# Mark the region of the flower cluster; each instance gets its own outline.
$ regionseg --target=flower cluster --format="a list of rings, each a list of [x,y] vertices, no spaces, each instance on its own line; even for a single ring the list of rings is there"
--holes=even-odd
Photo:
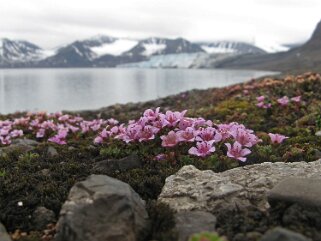
[[[136,121],[129,121],[127,127],[123,124],[109,128],[109,126],[101,132],[95,139],[95,143],[102,143],[111,137],[122,140],[127,143],[136,142],[144,142],[160,138],[162,146],[166,148],[172,148],[176,146],[185,145],[190,146],[188,153],[195,156],[204,157],[212,154],[216,149],[215,145],[220,145],[225,142],[227,149],[227,156],[242,161],[246,160],[246,156],[252,152],[247,148],[250,148],[261,141],[254,133],[243,125],[235,123],[213,125],[212,121],[201,118],[190,118],[185,116],[186,111],[180,112],[166,111],[166,113],[161,113],[159,107],[155,110],[147,109],[142,116]],[[161,158],[162,156],[157,157],[157,159]]]
[[[23,136],[23,131],[21,130],[15,129],[14,124],[14,123],[8,120],[4,121],[0,121],[0,144],[5,145],[10,145],[13,138],[15,138]]]
[[[186,111],[178,112],[169,110],[164,113],[160,112],[160,108],[153,109],[147,109],[139,119],[129,121],[127,125],[121,124],[116,120],[112,118],[107,120],[101,119],[97,119],[89,121],[85,120],[82,117],[59,113],[47,114],[43,112],[34,113],[30,113],[23,117],[12,120],[0,121],[0,144],[5,145],[11,145],[11,139],[23,136],[25,134],[32,135],[38,140],[47,140],[56,144],[65,145],[71,139],[76,140],[83,137],[93,137],[93,142],[96,144],[108,143],[112,139],[120,140],[126,143],[145,142],[154,140],[161,142],[161,146],[172,151],[181,146],[188,149],[188,154],[201,157],[205,157],[210,155],[218,149],[225,149],[228,157],[241,161],[246,161],[246,158],[251,152],[250,148],[262,141],[256,136],[252,130],[246,128],[244,125],[234,122],[226,124],[215,124],[211,121],[203,118],[190,118],[185,116]],[[287,137],[277,134],[269,133],[272,143],[282,143]],[[155,158],[161,160],[165,156],[161,154]]]
[[[265,98],[265,96],[260,96],[255,99],[257,99],[257,103],[256,105],[257,107],[266,109],[271,108],[271,103],[266,103]]]
[[[293,103],[300,104],[301,102],[301,96],[297,96],[290,98],[288,96],[284,96],[278,99],[277,98],[277,103],[282,106],[285,106],[289,105],[290,102],[295,102]],[[263,109],[271,108],[272,104],[271,103],[267,103],[266,100],[265,96],[260,96],[255,99],[257,99],[257,103],[256,106],[260,108],[265,108]]]

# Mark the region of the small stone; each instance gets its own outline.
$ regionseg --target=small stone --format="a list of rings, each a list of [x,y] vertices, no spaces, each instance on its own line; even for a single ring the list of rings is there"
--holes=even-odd
[[[43,169],[40,171],[43,176],[49,177],[50,175],[50,170],[48,169]]]
[[[48,224],[56,222],[55,213],[51,210],[48,209],[44,207],[37,207],[35,211],[33,212],[32,216],[33,220],[32,220],[34,228],[37,230],[44,230],[47,226]]]
[[[2,223],[0,223],[0,240],[3,241],[11,241],[11,239]]]
[[[178,234],[178,241],[187,241],[190,236],[195,233],[206,231],[215,231],[216,221],[216,217],[212,214],[208,212],[200,211],[184,211],[175,214],[176,227]]]
[[[268,194],[268,199],[270,204],[272,205],[279,202],[292,203],[297,203],[303,205],[314,207],[321,207],[321,178],[300,178],[292,177],[283,180],[274,187]]]
[[[267,232],[260,240],[261,241],[311,241],[311,240],[300,234],[280,227],[277,227]]]
[[[121,159],[110,159],[101,161],[96,163],[93,168],[94,171],[100,173],[107,173],[117,171],[117,170],[122,171],[126,171],[128,170],[142,167],[142,163],[140,159],[137,155],[131,155]]]
[[[13,145],[19,145],[32,146],[36,146],[40,143],[34,140],[24,138],[22,139],[13,139],[12,142]]]
[[[58,156],[58,152],[54,147],[50,146],[49,146],[47,150],[47,153],[49,157],[53,157]]]
[[[320,131],[318,131],[314,134],[317,136],[321,137],[321,129]]]

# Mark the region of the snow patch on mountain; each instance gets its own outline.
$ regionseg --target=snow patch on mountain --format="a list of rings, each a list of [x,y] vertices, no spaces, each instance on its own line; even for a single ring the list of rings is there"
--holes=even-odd
[[[233,53],[237,52],[236,50],[231,48],[227,48],[223,46],[219,46],[217,47],[211,46],[201,45],[201,47],[205,52],[210,54],[217,53]]]
[[[151,56],[151,55],[159,53],[166,48],[166,44],[150,43],[146,43],[148,44],[143,44],[143,46],[145,49],[145,50],[142,54],[142,55],[147,56]]]
[[[92,46],[91,51],[95,53],[98,57],[109,54],[110,55],[118,56],[129,50],[135,46],[138,42],[138,41],[126,39],[118,39],[111,43],[102,44],[101,46],[93,47]]]
[[[272,53],[283,52],[287,51],[291,48],[280,43],[274,40],[272,40],[265,38],[258,38],[260,39],[256,39],[254,45],[264,50],[269,53]]]

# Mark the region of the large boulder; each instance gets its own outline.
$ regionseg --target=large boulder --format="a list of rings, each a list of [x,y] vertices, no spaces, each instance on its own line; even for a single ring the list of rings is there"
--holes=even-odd
[[[0,224],[0,241],[11,241],[11,239],[7,232],[5,228],[2,224],[1,222]]]
[[[76,183],[72,188],[69,194],[68,199],[63,205],[57,227],[56,241],[110,241],[135,241],[142,230],[146,227],[147,223],[148,215],[145,209],[145,203],[133,189],[129,185],[118,180],[104,175],[91,175],[84,181]]]
[[[321,160],[308,163],[304,162],[288,163],[279,162],[275,163],[265,163],[246,166],[233,169],[220,173],[215,173],[209,170],[201,171],[191,165],[182,167],[176,174],[167,178],[164,186],[158,200],[169,205],[173,209],[177,211],[190,210],[199,210],[208,211],[215,213],[225,208],[232,209],[254,206],[265,212],[270,207],[266,195],[267,191],[271,190],[275,185],[286,178],[293,176],[298,177],[317,178],[321,178]]]

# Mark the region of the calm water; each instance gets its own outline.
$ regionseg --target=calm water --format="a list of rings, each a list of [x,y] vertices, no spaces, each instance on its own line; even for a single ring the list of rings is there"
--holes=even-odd
[[[195,89],[203,89],[211,87],[220,87],[229,85],[265,75],[270,75],[274,72],[229,70],[205,70],[173,69],[14,69],[12,70],[0,70],[0,113],[9,113],[17,111],[36,110],[45,110],[50,112],[62,110],[75,110],[94,109],[118,103],[122,103],[144,101],[158,98],[188,90]]]

